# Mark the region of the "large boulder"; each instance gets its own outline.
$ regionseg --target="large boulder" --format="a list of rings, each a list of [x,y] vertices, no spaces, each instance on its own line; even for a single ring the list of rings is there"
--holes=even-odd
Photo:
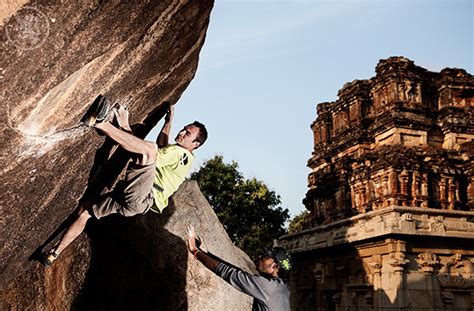
[[[93,130],[79,124],[80,119],[97,96],[102,94],[128,105],[136,133],[143,138],[163,115],[164,101],[176,102],[194,77],[209,21],[213,0],[125,1],[33,1],[3,1],[0,8],[0,117],[2,136],[0,151],[2,189],[0,195],[0,309],[64,310],[68,308],[117,309],[148,309],[219,308],[227,303],[232,304],[230,296],[218,289],[221,283],[193,261],[189,265],[181,227],[185,221],[198,215],[195,224],[207,223],[208,211],[170,206],[165,215],[149,214],[131,219],[114,217],[91,223],[84,234],[68,248],[51,268],[45,269],[33,260],[41,249],[49,247],[68,223],[67,218],[80,200],[109,190],[120,176],[129,160],[129,155]],[[209,246],[219,251],[225,237],[222,228],[209,238]],[[166,214],[177,210],[185,214],[172,216],[164,228]],[[183,206],[194,200],[191,195]]]
[[[7,289],[3,291],[2,300],[5,309],[41,309],[61,310],[70,308],[82,310],[251,310],[251,298],[237,291],[206,268],[187,251],[186,238],[186,229],[189,224],[193,224],[204,242],[203,247],[224,260],[251,272],[255,272],[255,268],[247,255],[233,245],[215,214],[200,191],[196,181],[186,181],[179,189],[168,206],[162,214],[148,213],[144,215],[127,218],[115,215],[91,222],[87,231],[88,239],[83,238],[61,254],[60,258],[49,268],[43,269],[39,266],[34,269],[34,278],[27,276],[34,283],[26,284],[23,278],[17,280]],[[85,280],[77,290],[77,278],[83,279],[85,275]]]

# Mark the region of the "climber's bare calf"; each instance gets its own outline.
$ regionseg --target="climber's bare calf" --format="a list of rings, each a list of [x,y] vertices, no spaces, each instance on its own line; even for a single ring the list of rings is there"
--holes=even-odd
[[[83,232],[88,221],[92,216],[89,211],[82,206],[80,206],[76,209],[77,215],[76,220],[69,226],[59,242],[55,248],[52,255],[56,257],[71,243]]]

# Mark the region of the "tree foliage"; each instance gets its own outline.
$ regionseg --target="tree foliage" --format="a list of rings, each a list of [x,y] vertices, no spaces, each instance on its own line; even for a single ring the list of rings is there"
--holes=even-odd
[[[281,207],[281,200],[279,195],[269,189],[263,182],[253,178],[246,180],[238,169],[238,164],[234,161],[226,164],[222,156],[216,156],[204,163],[200,170],[192,174],[191,178],[197,181],[201,190],[214,210],[233,242],[247,253],[254,260],[263,254],[264,247],[271,247],[274,240],[285,233],[284,223],[289,219],[288,210]]]
[[[295,216],[294,217],[294,218],[290,220],[290,223],[288,229],[288,233],[292,234],[311,227],[311,219],[309,211],[304,211],[299,214]]]

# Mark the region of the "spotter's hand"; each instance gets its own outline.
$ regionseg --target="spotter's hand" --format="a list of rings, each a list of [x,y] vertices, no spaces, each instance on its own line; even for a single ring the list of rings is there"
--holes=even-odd
[[[188,225],[188,230],[187,228],[188,234],[188,248],[190,252],[194,252],[198,250],[199,246],[201,243],[200,238],[196,235],[194,227],[192,225]]]

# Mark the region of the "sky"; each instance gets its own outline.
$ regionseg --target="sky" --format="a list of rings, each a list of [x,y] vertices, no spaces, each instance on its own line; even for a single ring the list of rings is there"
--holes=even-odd
[[[307,190],[307,176],[310,171],[306,164],[313,150],[311,124],[316,118],[316,104],[336,100],[338,91],[346,82],[374,77],[377,61],[393,56],[405,56],[428,70],[437,71],[447,67],[463,68],[473,75],[473,30],[474,0],[367,0],[363,1],[341,0],[327,1],[216,0],[212,13],[205,43],[201,51],[196,75],[176,106],[172,132],[172,137],[187,123],[197,120],[205,124],[209,132],[209,138],[205,145],[195,151],[196,159],[193,170],[197,170],[206,160],[221,154],[226,162],[237,161],[240,170],[246,178],[257,178],[282,197],[282,208],[288,208],[292,217],[305,209],[302,202]],[[162,122],[147,137],[153,141],[161,128]]]

